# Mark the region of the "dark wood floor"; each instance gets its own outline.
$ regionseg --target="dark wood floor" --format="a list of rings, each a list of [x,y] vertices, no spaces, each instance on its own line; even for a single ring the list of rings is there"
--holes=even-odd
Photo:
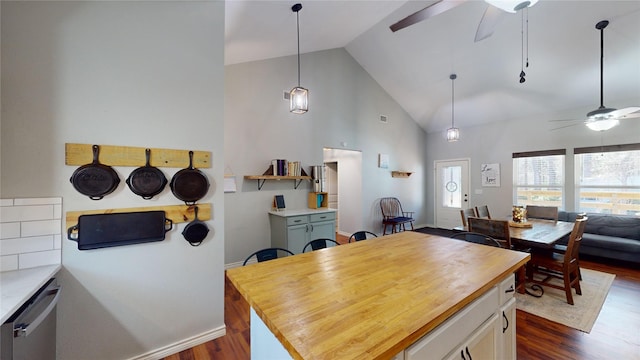
[[[591,332],[587,334],[579,331],[518,310],[517,315],[517,351],[518,359],[577,359],[582,360],[599,359],[640,359],[640,268],[626,264],[622,266],[581,259],[581,267],[617,274],[601,312]],[[250,359],[249,305],[226,280],[225,285],[225,311],[226,335],[222,337],[165,358],[169,360]]]

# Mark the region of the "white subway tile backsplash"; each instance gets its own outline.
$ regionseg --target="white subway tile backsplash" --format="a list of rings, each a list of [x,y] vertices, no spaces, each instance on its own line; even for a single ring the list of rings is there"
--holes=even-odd
[[[7,256],[0,256],[0,271],[8,271],[17,270],[18,268],[18,255],[9,255]]]
[[[30,198],[0,199],[0,271],[8,271],[61,263],[62,227],[62,197],[52,197],[50,198]]]
[[[54,197],[50,198],[18,198],[14,199],[14,205],[18,206],[23,205],[47,205],[62,204],[62,198],[58,197]]]
[[[14,202],[14,200],[12,199],[0,199],[0,206],[4,207],[5,206],[13,206]]]
[[[21,237],[27,237],[45,235],[50,235],[60,233],[61,229],[60,220],[44,220],[40,221],[21,222]]]
[[[11,223],[0,223],[0,239],[2,239],[15,238],[20,237],[20,223],[18,222],[15,222]]]
[[[54,250],[54,235],[48,235],[46,236],[41,236],[26,238],[5,239],[0,241],[0,255],[8,255],[49,250]]]
[[[37,206],[15,206],[2,208],[0,215],[0,222],[30,221],[35,220],[54,219],[54,210],[53,205],[41,205]]]
[[[48,250],[50,251],[35,252],[25,253],[18,255],[18,263],[20,269],[31,268],[40,266],[60,264],[61,260],[61,250]]]

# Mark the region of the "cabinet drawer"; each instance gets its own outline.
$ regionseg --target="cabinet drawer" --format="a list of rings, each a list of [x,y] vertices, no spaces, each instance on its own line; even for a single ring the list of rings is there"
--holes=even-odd
[[[512,298],[514,297],[515,291],[515,275],[510,275],[498,285],[500,299],[499,300],[500,305],[504,304]]]
[[[325,212],[327,213],[311,214],[310,217],[310,222],[318,222],[323,221],[334,220],[335,218],[335,213],[333,212]]]
[[[298,225],[305,224],[308,222],[308,218],[306,215],[302,215],[300,216],[295,216],[287,217],[287,226]]]
[[[494,287],[485,294],[464,308],[426,335],[407,348],[405,352],[405,360],[432,359],[442,359],[454,349],[460,345],[469,335],[494,314],[498,309],[498,303],[499,295],[496,287]]]

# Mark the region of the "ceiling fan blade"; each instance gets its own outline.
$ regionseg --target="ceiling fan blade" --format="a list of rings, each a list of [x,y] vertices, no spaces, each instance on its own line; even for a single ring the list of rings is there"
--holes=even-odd
[[[489,5],[486,9],[478,26],[477,31],[475,37],[475,42],[478,42],[484,39],[489,37],[493,34],[494,30],[497,26],[504,18],[505,12],[496,7]]]
[[[625,108],[613,111],[610,113],[614,118],[621,119],[635,118],[640,117],[640,107],[628,107],[626,108]]]
[[[581,122],[579,123],[578,123],[562,126],[550,129],[551,131],[558,130],[562,129],[579,125],[583,125],[584,123],[585,122]]]
[[[468,0],[439,0],[433,4],[418,11],[391,25],[390,28],[393,33],[404,28],[432,17],[442,13],[458,6],[462,4]]]

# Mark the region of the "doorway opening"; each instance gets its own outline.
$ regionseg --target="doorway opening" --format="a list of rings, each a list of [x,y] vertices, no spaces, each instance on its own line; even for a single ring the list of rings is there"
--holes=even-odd
[[[325,166],[325,187],[324,191],[328,193],[329,208],[336,209],[336,232],[341,235],[348,236],[362,228],[362,151],[328,148],[323,148],[323,162]]]

